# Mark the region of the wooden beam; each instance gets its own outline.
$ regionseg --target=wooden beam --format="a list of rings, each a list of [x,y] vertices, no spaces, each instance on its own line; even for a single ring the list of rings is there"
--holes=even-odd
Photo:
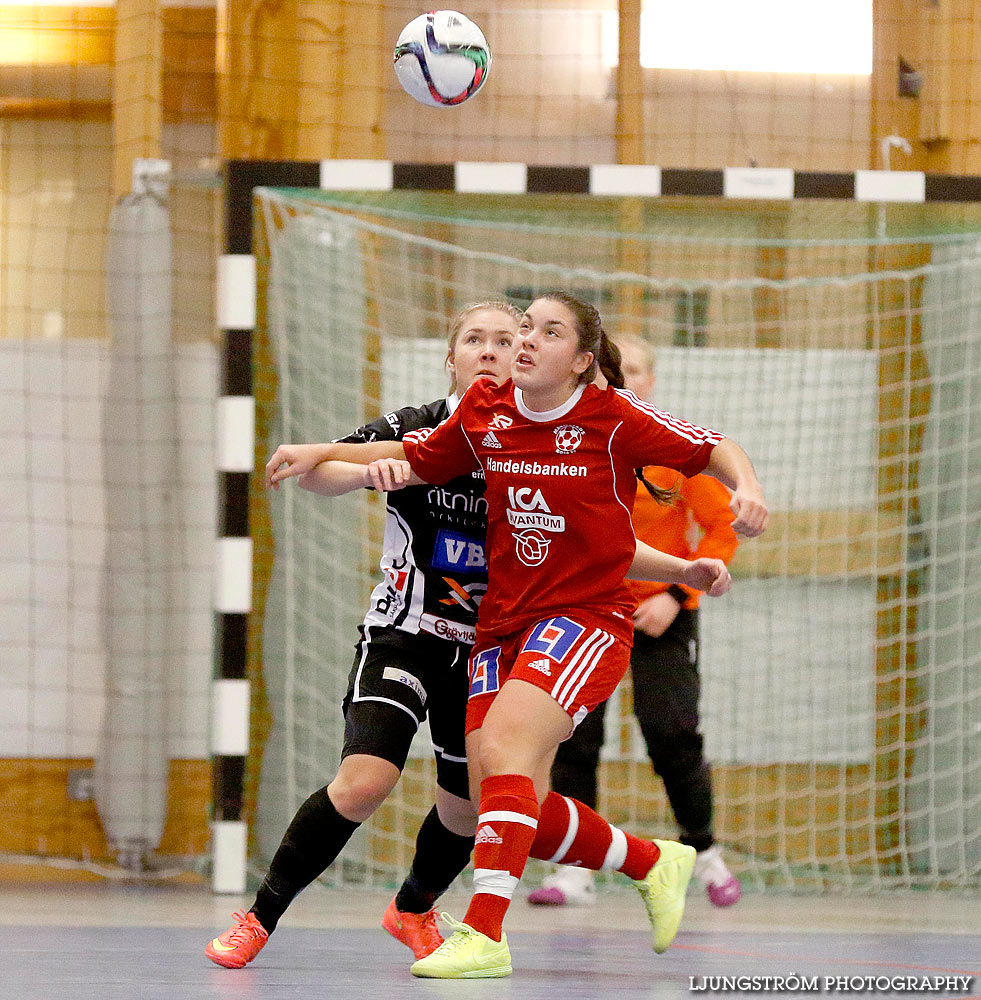
[[[86,122],[106,122],[112,120],[112,102],[108,100],[65,100],[34,98],[20,98],[14,97],[0,100],[0,119],[41,121],[68,120]]]
[[[923,74],[924,84],[920,99],[921,106],[918,138],[925,143],[935,143],[951,139],[952,109],[954,98],[952,91],[953,68],[952,63],[953,39],[956,29],[951,2],[922,6],[919,12],[920,31],[925,43],[922,67],[918,67]],[[958,93],[958,99],[963,100],[962,93],[970,93],[970,89]]]
[[[641,0],[619,0],[619,57],[616,77],[617,83],[616,141],[617,147],[617,162],[621,164],[643,164],[644,158],[643,77],[640,60],[640,36]]]
[[[160,0],[117,0],[116,52],[113,94],[113,190],[118,197],[131,191],[133,162],[138,158],[160,158],[162,119],[162,43],[163,26]]]
[[[616,136],[617,164],[643,164],[644,158],[643,82],[640,61],[640,28],[641,0],[619,0],[618,66],[616,76]],[[638,284],[628,283],[617,286],[617,329],[619,334],[641,336],[645,327],[644,287]],[[619,245],[619,267],[622,271],[643,274],[648,272],[648,247],[645,242],[625,236]],[[623,233],[642,232],[644,228],[644,201],[637,198],[622,198],[619,206],[620,228]]]
[[[925,278],[921,274],[908,278],[881,278],[870,290],[870,343],[879,359],[878,514],[898,525],[902,547],[898,558],[879,558],[877,568],[876,718],[876,846],[884,871],[900,873],[908,862],[906,835],[907,788],[918,743],[926,722],[925,699],[917,663],[920,573],[906,559],[906,537],[920,523],[919,498],[920,458],[931,399],[931,378],[922,339],[922,311]],[[917,243],[872,248],[869,270],[896,273],[920,271],[931,259],[930,245]]]
[[[116,12],[112,7],[13,6],[0,4],[0,65],[48,65],[65,64],[75,66],[112,64],[114,56],[114,28]]]
[[[738,548],[731,564],[733,575],[748,577],[875,577],[886,571],[896,572],[902,563],[905,532],[900,512],[890,509],[845,510],[772,511],[769,529],[759,538]]]
[[[298,138],[300,112],[298,2],[267,4],[253,0],[217,0],[217,45],[219,149],[223,159],[272,159],[291,160],[300,158]]]
[[[163,46],[162,55],[163,69],[162,96],[163,114],[165,122],[212,122],[216,120],[217,104],[216,54],[216,17],[214,8],[164,8],[163,13]]]
[[[271,4],[255,0],[218,0],[219,146],[223,158],[318,160],[331,157],[376,158],[384,155],[384,135],[381,127],[385,74],[390,71],[391,43],[385,36],[382,6],[359,5],[339,0],[300,0]]]

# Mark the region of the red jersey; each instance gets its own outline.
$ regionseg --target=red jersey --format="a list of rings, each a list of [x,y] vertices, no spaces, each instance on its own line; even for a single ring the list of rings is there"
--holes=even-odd
[[[636,485],[635,468],[653,464],[673,468],[690,477],[703,470],[722,434],[678,420],[625,390],[601,390],[591,384],[579,387],[563,405],[547,412],[530,411],[510,379],[500,386],[481,378],[470,386],[452,415],[436,428],[408,433],[403,442],[410,467],[423,480],[438,485],[471,471],[484,471],[488,509],[488,591],[479,607],[479,629],[503,636],[546,618],[578,608],[609,617],[609,631],[631,643],[634,601],[623,579],[635,555],[635,538],[631,519]]]

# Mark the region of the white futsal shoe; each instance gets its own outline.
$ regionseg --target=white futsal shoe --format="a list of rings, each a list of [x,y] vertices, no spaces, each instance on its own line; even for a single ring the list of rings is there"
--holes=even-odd
[[[728,868],[723,859],[719,846],[714,844],[711,848],[697,853],[694,870],[695,876],[704,887],[711,902],[718,907],[728,907],[738,902],[741,896],[741,883]]]
[[[573,906],[584,906],[594,904],[596,894],[592,870],[570,866],[561,866],[558,870],[543,879],[542,887],[529,893],[528,902],[534,905]]]

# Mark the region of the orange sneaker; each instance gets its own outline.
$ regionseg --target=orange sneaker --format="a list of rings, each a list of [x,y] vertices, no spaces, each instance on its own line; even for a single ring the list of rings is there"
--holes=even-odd
[[[394,897],[382,918],[382,927],[390,934],[411,949],[417,960],[425,958],[443,944],[443,939],[437,929],[435,911],[431,910],[424,914],[406,913],[398,911]]]
[[[234,912],[235,925],[223,934],[211,940],[205,950],[206,956],[215,963],[226,968],[242,968],[256,957],[268,940],[268,933],[253,913]]]

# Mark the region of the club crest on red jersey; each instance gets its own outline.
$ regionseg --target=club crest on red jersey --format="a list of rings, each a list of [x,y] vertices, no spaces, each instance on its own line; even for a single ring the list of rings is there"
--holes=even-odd
[[[517,556],[524,565],[534,567],[541,565],[547,558],[551,541],[543,532],[560,533],[565,531],[565,517],[551,513],[541,489],[508,486],[509,507],[506,511],[509,525],[513,528]]]
[[[534,529],[514,534],[517,555],[522,563],[530,567],[535,567],[544,562],[547,557],[551,539],[547,538],[539,531]]]
[[[584,429],[577,425],[561,425],[555,429],[555,451],[560,454],[570,454],[576,452],[584,437]]]

